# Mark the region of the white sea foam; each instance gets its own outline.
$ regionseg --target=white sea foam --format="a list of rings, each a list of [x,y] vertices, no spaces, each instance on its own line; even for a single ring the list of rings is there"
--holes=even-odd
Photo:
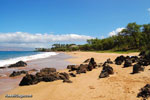
[[[46,58],[52,56],[59,54],[55,52],[42,52],[44,53],[34,54],[36,55],[25,56],[14,58],[4,60],[0,60],[0,67],[6,66],[12,64],[13,64],[19,61],[27,61],[34,60],[42,58]]]

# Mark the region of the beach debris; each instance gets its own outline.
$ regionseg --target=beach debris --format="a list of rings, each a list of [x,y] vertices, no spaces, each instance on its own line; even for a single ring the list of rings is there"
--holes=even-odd
[[[137,96],[138,98],[141,97],[144,99],[142,100],[147,100],[150,96],[150,84],[146,84],[143,88],[140,89],[140,91]]]
[[[22,61],[20,61],[14,64],[9,65],[8,68],[17,67],[23,67],[27,66],[27,63]]]
[[[13,77],[18,76],[22,74],[27,74],[28,72],[23,70],[21,71],[13,71],[9,76],[9,77]]]
[[[110,65],[106,64],[105,63],[105,67],[104,65],[103,68],[99,76],[99,78],[102,78],[109,77],[110,74],[114,74],[113,69]]]
[[[71,77],[75,77],[77,76],[73,73],[69,73],[69,74]]]
[[[47,82],[51,82],[57,80],[63,80],[63,82],[72,83],[69,79],[69,74],[65,72],[60,72],[62,73],[56,72],[56,69],[54,68],[43,68],[45,69],[41,69],[39,73],[38,71],[35,75],[29,74],[28,74],[25,76],[24,76],[19,85],[22,86],[27,85],[31,85],[36,84],[42,81]]]
[[[138,73],[141,71],[144,71],[144,66],[142,66],[139,64],[135,64],[133,67],[133,73],[132,71],[133,74]]]
[[[128,58],[128,59],[125,60],[124,67],[128,67],[132,66],[132,60]]]
[[[120,65],[124,62],[125,58],[123,55],[120,56],[115,59],[115,64]]]

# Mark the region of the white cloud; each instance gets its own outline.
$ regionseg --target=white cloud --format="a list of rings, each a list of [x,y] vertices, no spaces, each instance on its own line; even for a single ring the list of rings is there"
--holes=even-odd
[[[25,32],[16,32],[12,33],[0,33],[0,46],[7,46],[22,47],[46,47],[50,45],[50,43],[57,42],[84,42],[88,39],[90,39],[94,37],[84,35],[72,34],[55,35],[51,34],[46,34],[48,33],[42,34],[40,33],[32,34]]]
[[[117,29],[109,33],[109,36],[113,36],[116,35],[124,29],[125,28],[117,28]]]

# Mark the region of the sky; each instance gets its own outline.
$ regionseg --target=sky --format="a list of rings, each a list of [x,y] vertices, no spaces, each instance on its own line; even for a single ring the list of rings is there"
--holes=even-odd
[[[22,47],[29,48],[44,47],[48,47],[54,43],[74,43],[81,44],[86,43],[86,39],[97,38],[105,38],[109,36],[116,35],[116,33],[120,31],[125,28],[128,23],[135,22],[138,24],[146,24],[150,23],[150,0],[0,0],[0,47]]]

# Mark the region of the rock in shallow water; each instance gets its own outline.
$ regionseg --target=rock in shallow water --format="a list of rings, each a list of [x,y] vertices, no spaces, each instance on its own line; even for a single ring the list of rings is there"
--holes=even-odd
[[[9,65],[8,68],[17,67],[23,67],[27,66],[27,63],[22,61],[20,61],[14,64]]]

